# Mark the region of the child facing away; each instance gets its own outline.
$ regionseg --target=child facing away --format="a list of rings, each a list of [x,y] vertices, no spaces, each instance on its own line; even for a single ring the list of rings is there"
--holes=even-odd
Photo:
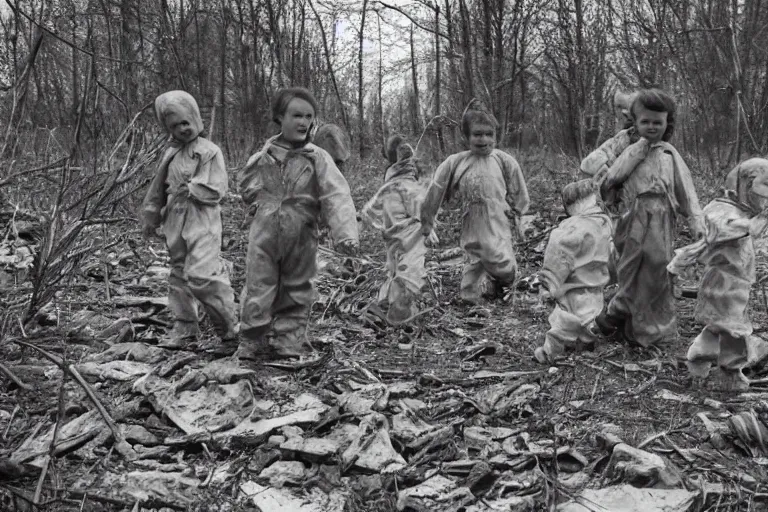
[[[699,238],[704,233],[702,213],[689,169],[675,148],[668,142],[674,130],[675,118],[675,104],[671,97],[659,89],[640,90],[632,105],[632,111],[639,140],[628,147],[611,166],[601,184],[601,193],[608,206],[617,202],[621,205],[621,214],[615,229],[614,240],[618,256],[618,291],[595,321],[603,334],[607,336],[621,330],[625,339],[646,346],[676,337],[676,317],[671,277],[666,268],[672,257],[676,217],[681,214],[687,217],[694,238]]]
[[[343,129],[337,125],[332,123],[326,123],[318,128],[313,138],[313,143],[330,154],[338,169],[343,172],[343,167],[345,163],[351,156],[349,138]]]
[[[752,158],[737,165],[726,177],[724,197],[713,200],[704,209],[706,234],[703,239],[676,251],[676,255],[668,267],[670,272],[676,274],[697,261],[705,265],[704,274],[699,288],[695,319],[705,327],[692,342],[687,353],[689,373],[696,378],[707,378],[713,362],[720,366],[722,388],[742,391],[750,386],[742,371],[748,360],[747,339],[752,333],[752,325],[747,312],[751,287],[756,278],[754,239],[760,237],[768,223],[768,159]]]
[[[174,318],[174,326],[161,343],[163,346],[180,348],[195,340],[199,332],[197,301],[204,307],[222,340],[226,342],[236,339],[235,329],[236,317],[233,291],[220,258],[222,227],[220,201],[225,197],[228,187],[228,177],[222,152],[219,147],[202,136],[203,125],[198,106],[194,98],[184,91],[168,91],[155,99],[155,111],[158,121],[172,137],[171,144],[163,155],[157,171],[143,201],[141,218],[145,234],[149,237],[160,226],[166,239],[171,267],[169,279],[169,306]]]
[[[246,265],[246,281],[241,300],[241,341],[236,357],[247,360],[312,358],[315,354],[307,338],[308,316],[316,295],[312,281],[316,273],[317,231],[321,217],[329,227],[337,251],[347,254],[355,254],[359,241],[356,213],[348,184],[328,153],[310,142],[309,136],[317,109],[317,103],[313,95],[304,88],[286,88],[277,92],[272,105],[273,120],[280,126],[281,132],[268,140],[262,150],[251,157],[239,177],[239,189],[251,215]]]
[[[497,123],[494,115],[473,102],[467,108],[462,117],[462,132],[468,141],[470,149],[450,156],[438,167],[429,186],[421,214],[422,234],[427,237],[432,233],[435,217],[442,202],[457,196],[464,209],[460,242],[465,254],[465,263],[461,282],[460,297],[466,302],[477,304],[483,298],[491,298],[496,296],[501,286],[513,284],[517,270],[513,242],[513,231],[519,237],[520,219],[529,207],[529,196],[520,166],[512,156],[495,148]]]
[[[569,216],[551,234],[545,251],[543,265],[539,274],[544,290],[541,295],[550,297],[557,303],[549,318],[550,329],[546,334],[543,346],[536,348],[533,355],[540,364],[550,362],[568,347],[576,348],[579,344],[592,345],[596,341],[594,321],[604,307],[603,289],[609,280],[609,264],[612,227],[610,218],[604,213],[598,203],[597,190],[592,179],[584,179],[564,186],[562,197],[566,212]]]
[[[418,312],[418,302],[427,286],[427,274],[425,266],[426,245],[421,230],[420,213],[426,190],[420,181],[422,171],[411,146],[399,135],[393,135],[388,139],[384,153],[391,164],[386,170],[384,184],[362,210],[363,220],[377,230],[381,231],[387,247],[387,280],[379,291],[378,304],[386,314],[387,321],[394,325],[404,324]],[[434,245],[438,241],[434,231],[430,234],[430,240]]]

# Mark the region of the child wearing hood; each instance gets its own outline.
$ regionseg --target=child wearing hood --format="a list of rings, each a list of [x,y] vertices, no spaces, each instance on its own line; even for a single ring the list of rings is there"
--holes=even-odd
[[[634,99],[631,110],[639,140],[628,147],[611,166],[601,183],[601,194],[608,207],[618,204],[620,216],[615,229],[614,240],[619,257],[618,268],[618,290],[595,322],[606,337],[620,331],[624,338],[646,347],[664,340],[676,339],[677,327],[671,274],[667,273],[667,265],[672,259],[677,215],[687,217],[694,238],[699,238],[704,233],[702,213],[689,169],[675,148],[668,142],[674,130],[676,110],[674,100],[664,92],[656,89],[641,90]]]
[[[465,257],[460,293],[461,300],[476,305],[483,299],[496,297],[501,287],[511,285],[514,281],[517,269],[512,236],[520,236],[520,218],[529,208],[529,197],[523,174],[517,161],[509,154],[495,148],[498,121],[474,99],[463,113],[461,127],[470,149],[450,156],[438,167],[429,186],[421,212],[422,234],[427,238],[432,232],[436,215],[443,201],[457,196],[465,209],[462,221],[461,242]]]
[[[381,231],[387,246],[387,280],[379,291],[378,300],[379,306],[385,311],[388,322],[397,325],[404,323],[418,313],[418,301],[427,285],[427,274],[425,266],[426,244],[421,232],[420,210],[426,191],[420,180],[422,171],[410,145],[399,135],[393,135],[388,139],[384,153],[391,164],[386,171],[383,185],[361,211],[363,220],[376,229]],[[437,243],[437,238],[433,231],[430,235],[430,242]]]
[[[159,122],[173,139],[164,154],[143,203],[141,216],[145,235],[150,236],[160,226],[165,237],[170,258],[171,272],[169,279],[169,306],[174,318],[174,326],[162,341],[163,346],[181,348],[195,340],[199,332],[197,303],[201,303],[223,341],[228,342],[236,338],[235,330],[236,318],[233,291],[220,257],[222,227],[220,203],[227,193],[228,178],[222,152],[218,146],[202,136],[203,125],[198,106],[194,98],[184,91],[168,91],[155,99],[155,112]]]
[[[272,107],[273,120],[280,126],[282,132],[268,140],[262,150],[252,156],[240,174],[239,189],[251,215],[246,265],[246,281],[241,300],[241,342],[236,354],[239,359],[252,360],[275,359],[315,359],[316,353],[307,338],[308,316],[316,295],[312,281],[316,273],[317,233],[319,220],[323,219],[329,227],[337,251],[350,255],[356,253],[359,241],[356,213],[348,184],[327,152],[309,141],[318,103],[310,92],[302,88],[286,88],[277,92]]]
[[[707,378],[713,363],[719,365],[722,388],[733,390],[748,390],[749,382],[742,371],[748,361],[747,340],[754,330],[747,311],[751,287],[756,277],[754,240],[760,237],[768,223],[768,159],[752,158],[737,165],[726,177],[724,196],[712,201],[703,209],[706,233],[703,239],[676,251],[676,255],[667,268],[675,275],[696,262],[706,265],[699,289],[694,319],[705,326],[690,345],[687,355],[689,373],[696,378]]]
[[[557,304],[549,317],[550,330],[546,334],[543,346],[536,348],[534,354],[539,363],[549,363],[569,347],[576,348],[579,344],[590,346],[596,341],[594,321],[603,308],[603,289],[609,280],[609,264],[612,228],[610,219],[602,210],[598,203],[597,190],[593,180],[585,179],[565,186],[561,194],[566,212],[569,216],[551,234],[545,251],[543,265],[539,275],[543,285],[542,298],[550,297]]]

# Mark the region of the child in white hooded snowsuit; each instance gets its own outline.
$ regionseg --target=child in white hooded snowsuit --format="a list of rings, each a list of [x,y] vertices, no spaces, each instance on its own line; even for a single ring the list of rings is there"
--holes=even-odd
[[[579,344],[590,345],[596,341],[594,321],[604,307],[603,289],[609,280],[608,266],[611,249],[611,236],[612,228],[610,219],[599,206],[596,187],[592,179],[585,179],[565,186],[562,193],[563,203],[569,218],[563,221],[551,234],[545,251],[543,265],[539,275],[545,290],[543,294],[552,298],[557,303],[549,318],[550,329],[546,334],[543,346],[535,348],[534,356],[541,363],[549,362],[568,348],[576,348]]]
[[[236,355],[239,359],[260,359],[313,357],[315,353],[307,338],[308,316],[316,295],[312,281],[316,273],[317,233],[321,217],[329,227],[336,249],[346,255],[356,252],[359,241],[356,213],[348,184],[327,152],[310,142],[309,137],[315,117],[317,103],[310,92],[302,88],[286,88],[278,92],[273,103],[273,120],[280,125],[281,133],[267,141],[263,149],[251,157],[240,174],[239,189],[251,215],[246,265],[246,281],[241,300],[241,343]]]
[[[469,144],[470,149],[450,156],[436,169],[421,211],[422,235],[429,236],[433,229],[435,217],[443,201],[457,196],[465,209],[462,221],[461,245],[465,253],[465,263],[461,282],[460,297],[466,302],[477,304],[481,299],[495,297],[501,286],[513,284],[517,269],[512,235],[520,236],[520,218],[529,208],[529,197],[523,174],[517,161],[509,154],[495,148],[497,122],[493,114],[470,104],[462,117],[462,132]]]
[[[160,226],[167,243],[171,267],[169,282],[169,305],[174,317],[174,325],[163,341],[164,346],[183,347],[198,335],[198,302],[203,305],[223,341],[234,340],[236,317],[233,291],[220,258],[222,227],[220,201],[225,197],[228,187],[228,178],[222,152],[218,146],[202,136],[203,124],[195,98],[183,91],[169,91],[157,97],[154,109],[159,122],[172,137],[172,142],[164,153],[157,171],[144,199],[141,216],[145,233],[150,235]]]
[[[418,313],[418,301],[427,285],[427,274],[425,266],[426,244],[421,232],[420,210],[426,191],[420,180],[422,171],[410,145],[399,135],[389,137],[385,152],[391,165],[386,171],[384,184],[362,210],[363,220],[382,233],[387,246],[387,280],[379,291],[378,304],[385,311],[388,322],[394,325],[402,324]],[[434,233],[430,234],[432,243],[437,243]]]
[[[713,200],[704,209],[706,234],[703,239],[676,251],[676,256],[667,268],[674,274],[698,261],[706,266],[699,289],[695,319],[705,326],[689,347],[687,355],[689,372],[693,377],[706,378],[713,362],[720,367],[721,382],[724,388],[738,390],[748,389],[749,382],[742,371],[748,360],[747,339],[752,333],[752,325],[747,311],[751,287],[756,278],[754,240],[762,234],[768,222],[768,159],[754,158],[738,164],[726,177],[724,197]]]

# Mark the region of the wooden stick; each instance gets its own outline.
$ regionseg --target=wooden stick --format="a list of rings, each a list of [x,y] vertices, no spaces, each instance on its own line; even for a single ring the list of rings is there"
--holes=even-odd
[[[115,447],[120,454],[127,460],[134,460],[139,457],[135,452],[130,444],[128,444],[119,428],[114,420],[99,400],[92,388],[73,365],[68,365],[59,357],[31,343],[19,340],[11,340],[16,343],[38,351],[45,357],[50,360],[73,377],[84,390],[89,398],[95,406],[112,432],[115,442]]]
[[[32,386],[25,383],[18,377],[6,366],[2,363],[0,363],[0,371],[4,374],[10,379],[20,388],[26,391],[33,391],[34,389]]]

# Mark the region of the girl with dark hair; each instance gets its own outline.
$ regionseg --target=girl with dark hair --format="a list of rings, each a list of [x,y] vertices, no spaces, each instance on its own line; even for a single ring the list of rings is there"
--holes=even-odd
[[[673,255],[673,242],[677,216],[681,214],[688,218],[692,235],[698,240],[704,233],[702,212],[689,169],[675,148],[668,142],[674,130],[675,104],[670,96],[657,89],[641,90],[634,100],[631,110],[640,140],[629,146],[610,167],[601,185],[601,193],[608,206],[619,203],[621,207],[621,214],[615,229],[614,241],[619,257],[617,273],[619,289],[596,322],[606,336],[620,329],[626,339],[647,346],[661,341],[675,338],[677,334],[672,281],[666,267]]]
[[[282,131],[268,140],[262,150],[251,157],[239,177],[239,189],[251,215],[246,265],[246,282],[241,301],[241,342],[236,354],[237,358],[254,360],[284,358],[299,359],[316,355],[306,334],[310,308],[316,297],[312,281],[316,273],[317,229],[321,217],[329,227],[337,251],[346,254],[356,253],[359,241],[355,209],[348,184],[328,153],[310,142],[309,138],[315,119],[317,103],[310,92],[302,88],[288,88],[278,91],[273,103],[273,118]]]

